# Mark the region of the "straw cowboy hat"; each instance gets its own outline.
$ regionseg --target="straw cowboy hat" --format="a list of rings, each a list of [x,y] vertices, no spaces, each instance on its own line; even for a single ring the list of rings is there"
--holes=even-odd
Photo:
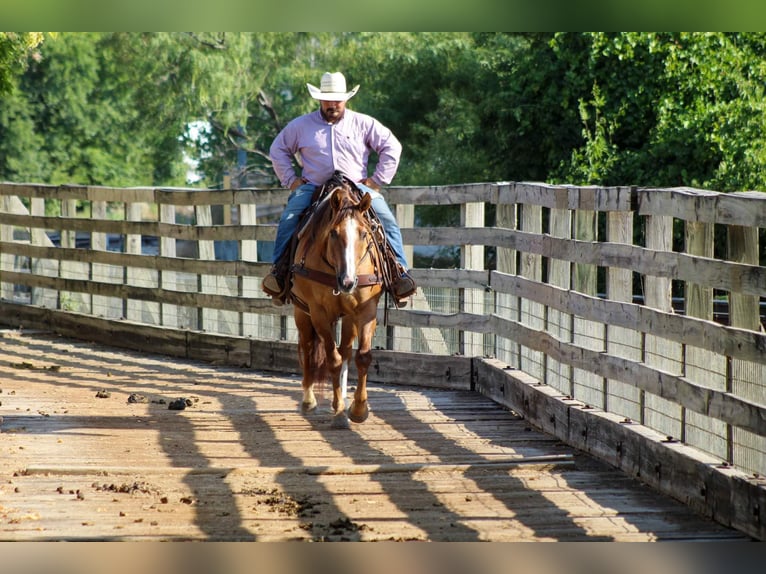
[[[346,81],[344,76],[341,72],[330,73],[328,72],[323,74],[321,79],[320,88],[307,83],[307,86],[311,97],[317,100],[334,101],[346,101],[356,94],[360,86],[356,85],[351,91],[346,92]]]

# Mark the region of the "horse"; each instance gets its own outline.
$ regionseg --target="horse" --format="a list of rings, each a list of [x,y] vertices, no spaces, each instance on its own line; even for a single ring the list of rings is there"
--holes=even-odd
[[[332,428],[350,428],[349,422],[362,423],[368,418],[367,375],[372,360],[371,347],[377,323],[377,307],[383,288],[382,258],[376,236],[383,231],[371,213],[371,197],[346,180],[342,178],[328,181],[321,189],[322,193],[298,233],[291,268],[292,275],[291,298],[294,304],[294,319],[299,337],[299,360],[302,370],[302,412],[307,415],[318,407],[313,384],[331,377],[333,390],[332,409]],[[358,379],[352,402],[346,413],[347,382],[353,343],[358,336],[358,345],[355,357]],[[339,319],[341,323],[340,343],[336,346],[335,330]]]

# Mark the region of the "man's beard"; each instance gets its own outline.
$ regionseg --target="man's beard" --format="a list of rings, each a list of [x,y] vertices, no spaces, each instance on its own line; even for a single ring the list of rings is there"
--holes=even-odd
[[[326,108],[328,109],[322,108],[320,111],[323,118],[327,121],[331,123],[339,121],[343,116],[344,111],[339,111],[339,107]]]

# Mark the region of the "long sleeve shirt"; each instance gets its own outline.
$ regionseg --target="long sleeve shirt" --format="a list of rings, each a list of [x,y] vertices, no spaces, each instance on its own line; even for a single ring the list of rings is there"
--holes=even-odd
[[[277,176],[284,187],[289,188],[295,180],[302,177],[312,184],[321,185],[331,177],[336,169],[354,181],[358,182],[368,177],[368,162],[371,150],[379,154],[374,173],[370,177],[380,185],[388,185],[396,173],[402,149],[401,144],[389,129],[371,116],[346,109],[342,118],[335,124],[327,123],[319,110],[293,119],[278,135],[270,147],[270,156]],[[296,152],[300,153],[303,165],[302,174],[296,174],[292,160]]]

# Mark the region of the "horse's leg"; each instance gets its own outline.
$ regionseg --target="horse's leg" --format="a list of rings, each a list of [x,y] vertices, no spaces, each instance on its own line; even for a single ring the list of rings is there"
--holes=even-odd
[[[341,376],[340,380],[341,390],[341,397],[345,400],[347,396],[348,375],[353,348],[353,343],[357,335],[357,327],[355,323],[350,317],[347,316],[343,319],[341,333],[341,339],[339,347],[339,351],[342,361]]]
[[[308,413],[316,409],[317,403],[313,388],[314,383],[313,376],[317,369],[314,347],[316,334],[309,316],[297,308],[294,316],[296,327],[299,333],[299,354],[302,371],[302,383],[303,395],[301,409],[303,413]]]
[[[368,370],[372,360],[371,346],[376,326],[376,316],[373,314],[370,320],[362,324],[360,331],[359,342],[359,346],[355,357],[355,361],[358,372],[358,382],[355,391],[353,400],[348,410],[348,415],[351,420],[356,423],[362,423],[368,418],[369,410],[367,399],[367,387],[366,389]],[[376,312],[374,307],[372,313]]]
[[[343,364],[342,358],[337,348],[334,331],[331,327],[332,323],[328,320],[321,317],[313,316],[314,326],[323,342],[325,351],[328,370],[332,378],[333,390],[333,402],[332,400],[333,415],[332,428],[344,429],[349,427],[348,418],[345,412],[345,397],[342,396],[341,381],[341,376]]]

